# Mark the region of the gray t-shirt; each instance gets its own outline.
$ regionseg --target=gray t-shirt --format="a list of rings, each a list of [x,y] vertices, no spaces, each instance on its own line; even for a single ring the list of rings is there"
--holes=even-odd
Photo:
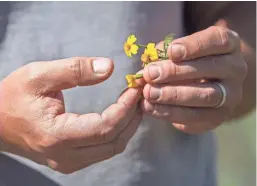
[[[183,2],[0,2],[0,78],[2,79],[12,71],[32,61],[48,60],[78,56],[103,56],[112,58],[115,62],[115,71],[111,78],[102,84],[90,87],[80,87],[64,91],[65,100],[67,111],[76,113],[99,112],[116,101],[117,97],[126,86],[125,75],[139,70],[141,65],[138,58],[128,59],[123,52],[123,44],[127,36],[131,33],[135,33],[142,44],[151,41],[158,42],[171,32],[175,33],[177,37],[183,36]],[[216,185],[215,168],[215,144],[212,132],[201,135],[188,135],[174,129],[170,123],[149,117],[145,117],[137,132],[130,141],[125,151],[111,159],[98,163],[70,175],[64,175],[20,157],[0,153],[0,186],[113,186],[212,186]],[[80,101],[89,97],[86,102]]]

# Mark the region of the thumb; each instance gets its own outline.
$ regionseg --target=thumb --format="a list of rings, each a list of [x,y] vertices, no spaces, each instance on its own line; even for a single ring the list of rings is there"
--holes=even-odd
[[[27,67],[30,78],[30,85],[42,88],[44,93],[54,91],[59,91],[65,89],[72,88],[78,86],[84,86],[97,84],[109,78],[112,73],[114,68],[114,64],[112,60],[107,58],[95,57],[77,57],[71,58],[47,62],[38,62],[32,63]],[[32,82],[31,80],[32,76]]]
[[[136,83],[139,87],[143,88],[145,86],[146,82],[144,79],[145,78],[139,78],[141,79],[136,79]],[[141,71],[137,72],[137,74],[143,74],[144,70],[139,70]]]

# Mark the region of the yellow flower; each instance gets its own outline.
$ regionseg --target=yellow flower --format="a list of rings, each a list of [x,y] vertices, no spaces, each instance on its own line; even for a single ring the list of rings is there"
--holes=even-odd
[[[135,79],[136,81],[135,76],[136,75],[129,74],[125,76],[127,77],[126,78],[128,85],[129,88],[135,88],[139,85],[137,85]]]
[[[156,47],[155,49],[155,44],[153,43],[149,43],[147,46],[147,47],[141,57],[141,60],[144,64],[145,65],[149,64],[151,62],[157,61],[159,57],[158,54]]]
[[[132,57],[132,54],[137,54],[138,48],[139,48],[135,43],[137,39],[135,35],[130,35],[127,39],[127,40],[124,44],[124,51],[128,57]]]

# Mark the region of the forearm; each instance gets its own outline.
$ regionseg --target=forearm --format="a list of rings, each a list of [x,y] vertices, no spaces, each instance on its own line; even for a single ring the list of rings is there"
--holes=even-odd
[[[255,78],[256,70],[256,55],[255,51],[256,47],[256,32],[255,3],[243,2],[235,2],[231,3],[225,2],[221,3],[211,2],[206,3],[197,2],[197,4],[191,4],[192,11],[189,11],[191,15],[191,20],[187,20],[192,22],[191,25],[195,25],[190,29],[186,29],[190,32],[193,32],[207,28],[208,26],[215,25],[226,27],[235,31],[240,35],[241,39],[241,49],[242,55],[247,64],[248,68],[248,73],[243,85],[243,97],[241,103],[237,107],[234,112],[229,119],[229,120],[241,117],[250,112],[255,108],[256,104],[256,76]],[[214,7],[215,11],[208,12],[210,7]],[[206,19],[201,19],[202,16]],[[189,8],[186,9],[190,10]]]

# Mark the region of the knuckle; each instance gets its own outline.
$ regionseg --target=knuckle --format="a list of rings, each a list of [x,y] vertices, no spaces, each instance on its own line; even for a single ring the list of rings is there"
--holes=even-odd
[[[219,91],[218,92],[215,88],[211,87],[209,87],[205,89],[202,93],[201,95],[200,93],[200,99],[205,102],[207,102],[205,103],[212,106],[217,104],[218,103],[216,102],[220,100],[220,96]]]
[[[231,42],[230,39],[229,34],[229,30],[225,28],[221,27],[218,28],[221,40],[221,44],[226,48],[231,49],[233,47]]]
[[[200,52],[199,53],[204,49],[204,44],[202,39],[200,35],[199,34],[195,34],[196,45],[197,49],[196,47],[196,53]]]
[[[215,29],[215,34],[216,32],[218,36],[217,37],[219,38],[220,42],[219,44],[225,48],[228,50],[226,51],[231,51],[235,49],[235,45],[238,43],[235,42],[235,38],[233,33],[229,29],[222,27],[216,26],[215,25],[213,29]]]
[[[42,74],[40,70],[40,66],[38,65],[42,62],[32,62],[28,64],[25,67],[26,71],[25,69],[25,73],[27,77],[27,83],[29,83],[34,82],[39,80],[42,75]]]
[[[180,66],[175,64],[176,63],[168,63],[169,65],[169,75],[167,76],[171,76],[175,77],[179,75],[181,71],[181,70]],[[164,68],[163,72],[165,70]]]
[[[71,71],[74,75],[76,80],[77,85],[81,85],[82,83],[81,79],[82,77],[82,64],[85,59],[81,57],[73,57],[72,59],[71,57],[71,62],[69,67]]]
[[[169,96],[168,96],[170,100],[172,100],[174,103],[175,105],[179,99],[178,88],[176,87],[171,87],[169,91],[166,91],[169,92]],[[164,88],[164,92],[166,92],[165,90]]]

